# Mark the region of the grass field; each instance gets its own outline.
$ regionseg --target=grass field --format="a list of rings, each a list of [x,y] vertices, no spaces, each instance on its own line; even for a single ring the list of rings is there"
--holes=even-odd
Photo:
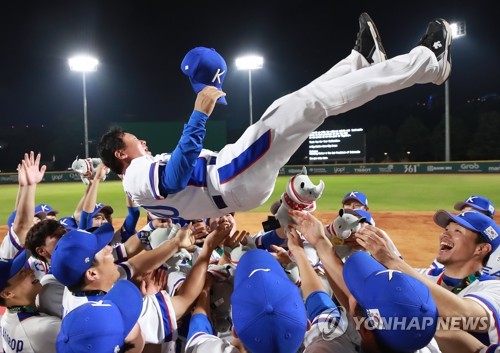
[[[322,179],[326,185],[324,193],[318,202],[318,210],[327,211],[334,211],[339,208],[342,197],[348,192],[355,190],[360,190],[368,196],[371,210],[382,211],[433,211],[440,209],[452,210],[454,203],[474,194],[482,195],[491,199],[496,205],[500,205],[500,174],[464,175],[370,175],[356,176],[352,175],[338,176],[311,176],[311,180],[316,184]],[[85,190],[83,183],[44,183],[37,187],[36,203],[47,203],[60,211],[60,217],[71,215],[75,207]],[[125,198],[120,181],[106,181],[100,185],[98,201],[103,203],[112,205],[115,210],[114,217],[124,217],[126,213]],[[0,185],[0,225],[6,224],[7,219],[14,207],[17,190],[17,185]],[[278,199],[280,195],[284,190],[289,177],[279,177],[273,194],[267,202],[254,211],[267,212],[271,203]]]

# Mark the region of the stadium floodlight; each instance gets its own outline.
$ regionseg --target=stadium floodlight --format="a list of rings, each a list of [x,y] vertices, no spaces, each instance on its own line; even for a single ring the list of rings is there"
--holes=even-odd
[[[98,63],[98,59],[87,55],[79,55],[71,58],[68,61],[69,66],[71,71],[82,72],[83,92],[84,120],[84,136],[85,154],[85,158],[89,158],[88,128],[87,117],[87,109],[86,86],[86,72],[93,72],[97,70]]]
[[[248,70],[249,84],[249,101],[250,121],[250,125],[252,125],[253,121],[252,93],[252,78],[251,74],[252,70],[261,69],[263,66],[263,57],[255,55],[247,55],[249,56],[240,57],[236,59],[236,66],[238,70]]]
[[[451,154],[450,147],[450,119],[449,96],[449,77],[445,82],[445,161],[449,163]],[[452,36],[453,40],[462,37],[466,35],[466,25],[464,21],[459,21],[461,22],[449,23],[452,31]]]

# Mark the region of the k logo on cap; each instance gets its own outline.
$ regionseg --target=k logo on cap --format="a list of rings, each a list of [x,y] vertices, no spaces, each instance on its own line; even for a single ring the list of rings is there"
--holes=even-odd
[[[185,56],[181,64],[181,69],[184,74],[189,77],[192,86],[196,94],[200,92],[204,88],[209,85],[215,87],[219,90],[222,90],[222,84],[225,78],[227,71],[227,66],[223,57],[212,48],[200,47],[196,47],[188,52]],[[226,105],[227,103],[225,97],[220,97],[216,102]]]

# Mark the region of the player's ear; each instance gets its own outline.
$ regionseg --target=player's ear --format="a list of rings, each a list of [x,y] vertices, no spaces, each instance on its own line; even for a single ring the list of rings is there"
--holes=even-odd
[[[476,253],[481,254],[479,255],[486,256],[490,251],[491,253],[492,248],[491,244],[487,243],[481,243],[476,245]]]
[[[87,280],[91,282],[96,280],[100,277],[99,276],[98,272],[97,272],[95,267],[91,267],[85,272],[85,276]]]
[[[117,150],[114,152],[114,156],[118,159],[122,160],[126,158],[127,158],[126,152],[125,154],[123,150]]]
[[[47,251],[42,247],[36,247],[35,250],[37,254],[41,256],[46,258],[47,256],[48,255],[49,255]]]
[[[4,299],[8,299],[13,297],[15,295],[12,292],[3,290],[3,291],[0,292],[0,297]]]

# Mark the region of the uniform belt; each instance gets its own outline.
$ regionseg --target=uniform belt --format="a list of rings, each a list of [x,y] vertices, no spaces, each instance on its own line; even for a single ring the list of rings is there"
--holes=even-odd
[[[228,207],[221,195],[213,195],[212,198],[215,204],[219,209],[223,209]],[[212,155],[208,162],[208,165],[215,165],[216,163],[217,157]]]
[[[213,195],[212,198],[215,204],[219,209],[223,209],[228,207],[223,199],[221,195]]]

